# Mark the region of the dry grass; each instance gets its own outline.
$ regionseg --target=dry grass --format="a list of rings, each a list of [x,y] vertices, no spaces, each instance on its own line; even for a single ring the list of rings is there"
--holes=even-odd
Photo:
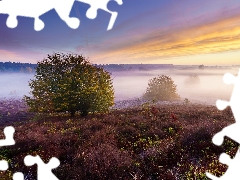
[[[77,116],[74,118],[65,115],[37,116],[33,117],[29,116],[29,120],[24,119],[12,123],[16,130],[15,135],[16,145],[7,147],[2,147],[0,150],[1,159],[5,159],[11,162],[9,170],[1,173],[1,178],[10,179],[12,173],[19,171],[24,173],[26,179],[36,179],[36,165],[32,167],[28,167],[23,164],[23,160],[26,155],[40,155],[46,164],[52,156],[59,158],[61,165],[53,171],[58,178],[62,180],[101,179],[157,179],[173,180],[176,179],[207,179],[205,175],[205,171],[209,171],[218,176],[225,172],[226,167],[218,162],[218,156],[223,152],[227,152],[234,156],[238,145],[229,139],[226,139],[224,145],[220,147],[215,146],[211,140],[213,135],[228,125],[235,122],[230,109],[219,111],[215,106],[198,105],[194,104],[184,105],[170,104],[168,105],[155,105],[153,111],[152,105],[148,108],[140,106],[137,108],[121,110],[114,110],[107,114],[97,114],[84,117]],[[2,129],[7,125],[5,124],[0,127]]]

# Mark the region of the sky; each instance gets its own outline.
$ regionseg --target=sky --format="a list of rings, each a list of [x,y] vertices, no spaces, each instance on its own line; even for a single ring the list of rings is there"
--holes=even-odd
[[[240,0],[131,0],[123,0],[123,4],[119,5],[114,1],[108,2],[108,10],[119,12],[117,18],[112,29],[107,32],[107,29],[111,14],[102,10],[98,10],[96,19],[88,19],[86,13],[90,6],[79,1],[75,1],[70,13],[70,17],[77,17],[81,21],[80,26],[76,29],[71,29],[64,21],[60,19],[56,11],[52,9],[39,17],[45,24],[44,30],[38,31],[34,31],[34,19],[29,17],[18,16],[18,26],[12,29],[7,27],[6,22],[9,14],[1,14],[1,3],[8,0],[0,0],[0,62],[12,61],[10,62],[36,63],[44,59],[47,55],[56,52],[81,54],[88,58],[92,63],[101,64],[164,64],[187,65],[240,65]],[[26,0],[22,0],[24,6]]]

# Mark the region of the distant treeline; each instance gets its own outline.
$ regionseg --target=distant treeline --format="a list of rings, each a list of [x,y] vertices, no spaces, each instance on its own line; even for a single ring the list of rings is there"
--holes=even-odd
[[[102,67],[108,71],[129,71],[134,70],[145,71],[162,68],[170,68],[174,66],[171,64],[94,64],[95,66]],[[27,63],[13,62],[0,62],[0,72],[13,72],[30,73],[34,73],[35,69],[35,67],[38,65],[36,64]]]
[[[96,63],[96,66],[98,66],[102,67],[107,70],[110,71],[132,71],[132,70],[147,71],[156,69],[169,68],[175,67],[171,64],[103,64],[97,65]]]
[[[0,72],[14,72],[29,73],[33,73],[35,71],[35,67],[38,65],[34,64],[28,63],[12,62],[0,62]]]
[[[233,68],[240,67],[239,65],[231,66],[210,66],[198,65],[200,66],[194,65],[195,66],[187,65],[189,66],[179,65],[178,66],[171,64],[93,64],[98,67],[102,67],[106,70],[111,72],[116,71],[147,71],[159,69],[167,69],[171,68],[182,69],[214,69],[229,68]],[[34,73],[35,71],[35,67],[38,65],[36,64],[27,63],[13,62],[0,62],[0,72],[13,72],[30,73]]]

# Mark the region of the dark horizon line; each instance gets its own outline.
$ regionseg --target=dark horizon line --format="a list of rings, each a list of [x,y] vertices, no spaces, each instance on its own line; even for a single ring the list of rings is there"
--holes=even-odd
[[[198,66],[202,65],[206,66],[207,67],[214,67],[219,66],[217,67],[230,66],[240,66],[240,64],[238,65],[205,65],[203,64],[195,65],[191,64],[193,65],[189,65],[173,64],[165,64],[161,63],[157,64],[156,63],[152,64],[148,63],[144,64],[146,63],[137,63],[139,64],[135,63],[131,64],[119,63],[105,63],[107,64],[101,63],[92,63],[90,64],[99,65],[164,65],[179,66]],[[20,64],[26,64],[37,65],[37,63],[33,63],[27,62],[23,63],[23,62],[8,61],[2,62],[4,61],[0,61],[0,63],[5,63]]]

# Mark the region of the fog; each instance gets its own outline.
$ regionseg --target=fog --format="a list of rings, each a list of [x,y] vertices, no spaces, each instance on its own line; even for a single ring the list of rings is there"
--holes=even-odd
[[[177,86],[177,93],[181,96],[181,100],[187,98],[192,102],[209,104],[214,105],[217,99],[229,100],[233,87],[233,85],[224,84],[223,80],[223,75],[228,72],[230,72],[237,76],[238,70],[237,68],[235,69],[213,69],[215,70],[207,69],[201,70],[171,69],[167,69],[148,71],[134,71],[112,72],[113,84],[115,92],[115,101],[119,101],[140,98],[146,90],[148,83],[148,81],[152,78],[162,74],[171,76]],[[0,74],[0,98],[21,98],[25,95],[29,95],[30,89],[28,85],[28,81],[33,78],[34,74],[20,73],[11,73],[7,74]],[[200,78],[200,82],[194,85],[186,85],[185,81],[189,76],[195,74]]]
[[[10,98],[17,99],[21,98],[25,95],[28,95],[30,90],[30,88],[28,85],[28,80],[29,82],[31,78],[32,80],[34,76],[34,74],[24,73],[1,73],[0,76],[0,99],[7,98],[7,99]]]
[[[165,75],[169,75],[173,80],[177,86],[177,93],[181,96],[181,100],[188,98],[191,102],[198,103],[202,103],[206,104],[215,105],[216,100],[220,99],[225,100],[229,100],[231,93],[233,89],[233,85],[228,85],[223,82],[223,75],[228,72],[232,73],[236,76],[238,72],[238,68],[234,69],[226,69],[212,70],[208,69],[202,70],[172,70],[174,69],[162,70],[147,71],[142,72],[138,71],[134,72],[118,72],[112,73],[112,77],[114,78],[113,82],[115,90],[116,101],[128,99],[132,99],[141,97],[145,91],[148,85],[148,81],[154,77],[164,74]],[[196,75],[200,78],[200,82],[196,84],[188,85],[185,82],[189,75]]]

